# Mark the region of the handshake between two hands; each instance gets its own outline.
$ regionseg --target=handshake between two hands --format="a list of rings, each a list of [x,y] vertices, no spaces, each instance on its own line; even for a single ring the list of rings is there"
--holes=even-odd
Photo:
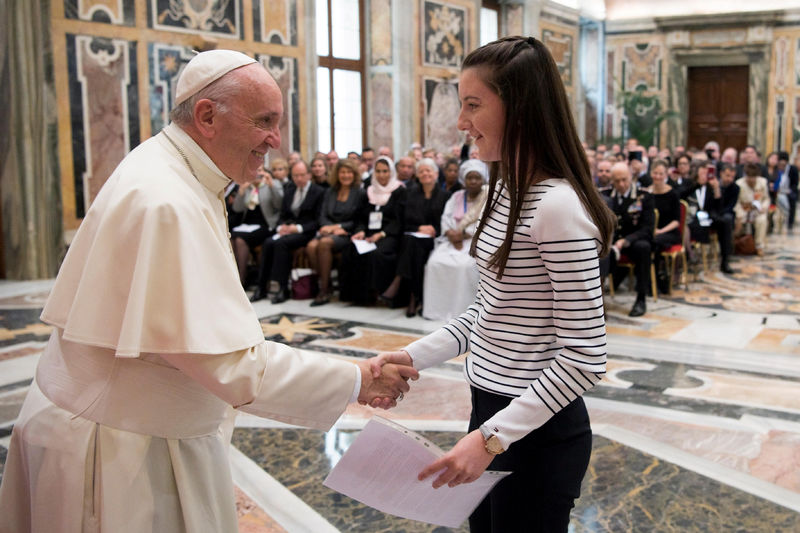
[[[395,407],[398,401],[403,399],[404,392],[411,390],[407,380],[418,380],[419,372],[413,368],[413,361],[407,351],[381,353],[375,357],[357,363],[361,371],[362,383],[358,398],[359,404],[385,409]],[[433,483],[433,488],[438,488],[446,484],[451,487],[477,480],[490,464],[494,456],[486,450],[484,438],[479,430],[474,430],[461,439],[450,451],[423,469],[417,477],[420,481],[432,475],[440,473]]]
[[[362,381],[358,401],[362,405],[369,405],[375,408],[388,409],[397,405],[397,401],[402,399],[404,393],[410,390],[408,379],[416,380],[420,377],[418,371],[413,368],[413,362],[409,354],[405,351],[383,353],[358,363],[361,373]]]

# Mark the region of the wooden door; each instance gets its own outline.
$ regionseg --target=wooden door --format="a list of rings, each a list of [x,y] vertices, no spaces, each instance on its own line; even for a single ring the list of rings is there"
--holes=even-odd
[[[721,151],[730,146],[741,151],[747,143],[748,115],[748,88],[749,66],[729,66],[727,67],[690,67],[688,74],[688,97],[689,109],[687,147],[702,149],[706,142],[713,140],[719,143]]]

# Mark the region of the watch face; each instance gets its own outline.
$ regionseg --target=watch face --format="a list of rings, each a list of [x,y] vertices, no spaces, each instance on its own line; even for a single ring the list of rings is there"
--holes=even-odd
[[[498,438],[493,434],[486,442],[486,448],[489,453],[495,454],[499,454],[505,452]]]

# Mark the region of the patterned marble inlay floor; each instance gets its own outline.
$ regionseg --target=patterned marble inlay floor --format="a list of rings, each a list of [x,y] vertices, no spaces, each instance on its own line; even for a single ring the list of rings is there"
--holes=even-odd
[[[648,302],[648,315],[637,320],[627,317],[632,295],[624,291],[606,300],[610,351],[607,377],[586,398],[596,433],[594,456],[570,525],[573,531],[800,531],[800,399],[800,325],[787,297],[771,298],[787,305],[780,309],[723,305],[737,294],[723,295],[723,303],[693,302],[679,291],[672,297]],[[277,488],[308,505],[287,527],[264,494],[254,494],[252,484],[237,490],[240,532],[304,531],[445,531],[381,514],[325,489],[320,482],[335,460],[374,411],[352,404],[335,428],[327,434],[302,429],[277,427],[271,422],[240,415],[233,443],[275,479]],[[261,301],[256,306],[266,338],[320,353],[348,359],[368,357],[380,351],[399,348],[438,326],[420,318],[405,319],[401,310],[353,307],[335,303],[311,309],[306,301],[290,301],[278,307]],[[8,436],[50,329],[37,320],[50,282],[27,284],[0,283],[0,480],[7,452]],[[397,409],[381,414],[406,424],[447,448],[462,434],[470,411],[468,389],[461,374],[462,357],[426,371]],[[786,249],[760,260],[749,257],[734,266],[751,274],[751,280],[728,281],[723,275],[709,274],[692,286],[694,295],[730,286],[748,297],[767,298],[793,290],[794,260],[800,252],[796,237],[784,241]],[[310,521],[307,513],[322,515]]]
[[[690,532],[727,531],[797,531],[800,526],[800,514],[602,437],[595,436],[591,463],[582,487],[582,495],[572,513],[572,527],[575,532],[621,531],[671,531]],[[236,429],[232,443],[342,531],[367,532],[444,532],[451,529],[400,519],[368,508],[323,486],[322,481],[355,436],[355,432],[335,430],[326,433],[302,429]],[[422,432],[439,445],[449,448],[463,433],[443,432]],[[469,531],[465,525],[454,531]],[[769,516],[769,525],[763,522]]]

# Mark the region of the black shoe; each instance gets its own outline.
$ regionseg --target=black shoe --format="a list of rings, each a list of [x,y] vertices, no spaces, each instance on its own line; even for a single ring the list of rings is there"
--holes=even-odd
[[[722,263],[720,268],[721,272],[725,273],[726,274],[733,274],[735,271],[726,263]]]
[[[391,308],[389,309],[394,308],[394,298],[392,297],[388,297],[382,294],[377,295],[378,301],[379,301],[383,303],[386,307]]]
[[[629,317],[638,317],[644,315],[646,312],[646,301],[644,297],[638,297],[633,307],[629,313]]]
[[[329,293],[324,294],[320,293],[310,304],[310,306],[319,306],[324,305],[330,302],[330,298],[331,298]]]
[[[289,293],[287,288],[281,288],[271,299],[271,304],[277,304],[285,302],[289,299]]]
[[[255,302],[263,299],[266,298],[267,294],[265,290],[259,287],[259,289],[258,287],[250,298],[250,302]]]

